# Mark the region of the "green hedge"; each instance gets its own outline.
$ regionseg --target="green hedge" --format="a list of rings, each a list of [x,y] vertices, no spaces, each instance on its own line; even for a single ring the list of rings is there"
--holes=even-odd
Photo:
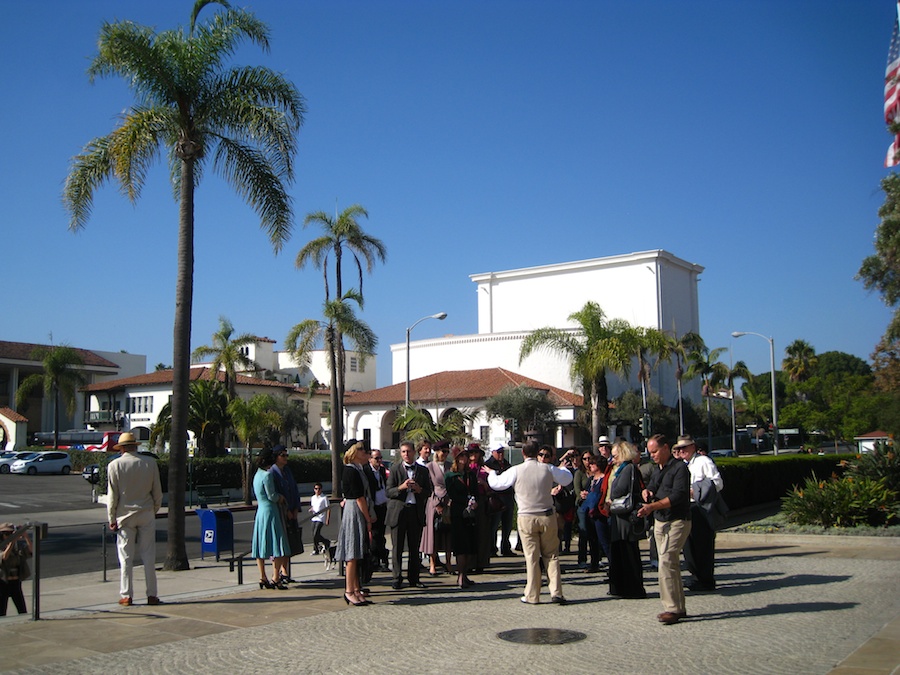
[[[780,500],[796,485],[802,485],[813,473],[820,478],[830,477],[834,473],[841,475],[845,469],[841,465],[841,461],[852,459],[856,455],[815,455],[789,454],[776,456],[767,455],[750,457],[726,458],[714,458],[724,481],[722,495],[729,508],[733,510]]]

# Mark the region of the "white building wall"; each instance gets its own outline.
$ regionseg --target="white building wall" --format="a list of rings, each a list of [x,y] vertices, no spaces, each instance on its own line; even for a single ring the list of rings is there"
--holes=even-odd
[[[569,363],[547,352],[536,352],[520,364],[518,358],[521,342],[530,331],[547,326],[565,329],[575,327],[567,316],[579,310],[589,301],[597,302],[609,319],[620,318],[633,324],[681,334],[700,331],[697,285],[703,267],[680,259],[665,251],[657,250],[632,254],[513,270],[471,275],[477,288],[478,334],[415,341],[410,344],[410,380],[440,371],[501,367],[560,388],[581,393],[579,387],[569,379]],[[678,403],[673,364],[662,364],[651,376],[651,388],[668,406]],[[404,382],[406,377],[406,345],[401,343],[392,345],[392,383]],[[610,376],[609,396],[614,399],[627,389],[638,388],[636,360],[628,383]],[[696,399],[700,388],[695,382],[685,384],[685,396]]]

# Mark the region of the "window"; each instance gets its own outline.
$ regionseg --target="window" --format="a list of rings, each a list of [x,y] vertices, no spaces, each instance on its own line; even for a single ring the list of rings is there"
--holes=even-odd
[[[358,358],[355,356],[351,356],[349,362],[349,368],[350,372],[358,372]]]
[[[322,414],[323,416],[330,415],[331,410],[330,401],[323,401],[322,404]]]
[[[128,400],[127,409],[129,413],[133,414],[152,413],[153,411],[153,396],[144,396],[142,397],[130,397]]]
[[[490,426],[480,426],[480,437],[482,445],[487,445],[489,441],[490,437]]]

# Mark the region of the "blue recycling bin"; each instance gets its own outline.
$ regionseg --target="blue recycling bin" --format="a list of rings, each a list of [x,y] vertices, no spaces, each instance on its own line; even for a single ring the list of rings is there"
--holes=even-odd
[[[214,553],[217,563],[223,551],[229,550],[234,558],[234,528],[233,515],[229,509],[197,509],[196,513],[200,519],[201,528],[201,560],[206,552]]]

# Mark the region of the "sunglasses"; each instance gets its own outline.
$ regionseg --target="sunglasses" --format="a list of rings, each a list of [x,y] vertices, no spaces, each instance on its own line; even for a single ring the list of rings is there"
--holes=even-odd
[[[541,457],[549,457],[552,456],[548,453],[538,453],[538,456]]]

